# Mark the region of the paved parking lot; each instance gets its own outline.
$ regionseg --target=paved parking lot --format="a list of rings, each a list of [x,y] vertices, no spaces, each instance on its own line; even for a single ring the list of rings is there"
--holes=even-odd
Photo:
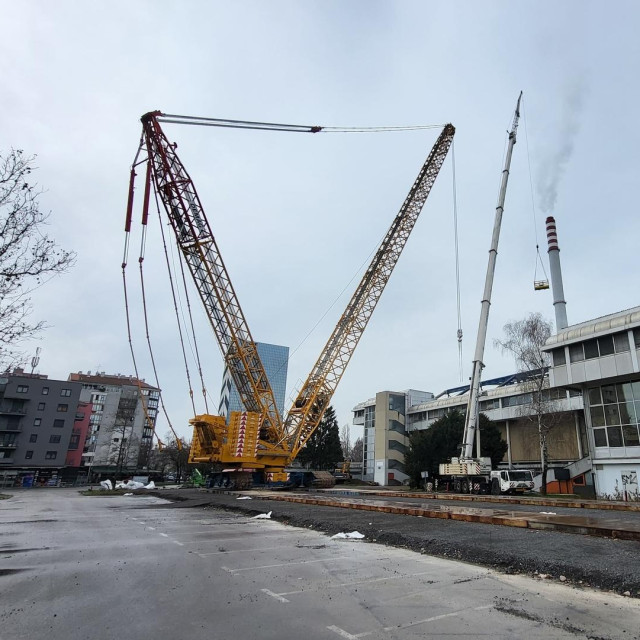
[[[7,640],[46,638],[72,640],[211,638],[315,639],[363,638],[384,639],[488,637],[495,638],[639,638],[640,601],[606,593],[588,591],[519,576],[506,576],[488,569],[360,541],[332,539],[318,532],[213,509],[165,509],[161,499],[150,497],[83,497],[75,490],[37,490],[16,492],[12,499],[0,502],[0,639]]]

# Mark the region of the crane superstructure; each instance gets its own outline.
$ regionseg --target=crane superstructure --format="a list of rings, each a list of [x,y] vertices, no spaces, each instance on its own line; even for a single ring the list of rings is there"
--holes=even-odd
[[[143,139],[148,155],[147,178],[143,219],[145,223],[151,182],[162,200],[178,245],[196,286],[230,373],[247,412],[232,412],[228,426],[224,417],[205,414],[196,416],[190,421],[194,428],[190,462],[219,462],[224,468],[217,478],[219,486],[244,487],[257,480],[255,473],[264,481],[281,482],[289,478],[285,470],[317,428],[425,203],[453,140],[455,129],[451,124],[445,125],[350,301],[284,420],[279,413],[271,387],[194,185],[176,152],[175,145],[169,142],[160,125],[162,121],[194,123],[193,117],[167,116],[157,111],[143,115]],[[317,133],[322,127],[298,127],[292,130]],[[127,219],[130,226],[133,187],[131,185]],[[266,127],[244,127],[281,130],[279,124]]]
[[[518,99],[511,128],[508,134],[508,141],[495,215],[480,316],[473,362],[461,449],[459,458],[453,458],[450,463],[441,464],[439,470],[441,475],[452,475],[456,489],[464,493],[471,491],[481,491],[490,487],[496,492],[494,478],[500,482],[500,472],[491,471],[491,458],[482,458],[478,447],[477,457],[473,458],[473,447],[478,429],[479,411],[479,399],[483,362],[496,261],[507,187],[513,150],[516,142],[520,114],[521,92]],[[505,488],[514,489],[510,484],[508,476],[504,476]],[[531,476],[531,485],[527,489],[534,487]]]

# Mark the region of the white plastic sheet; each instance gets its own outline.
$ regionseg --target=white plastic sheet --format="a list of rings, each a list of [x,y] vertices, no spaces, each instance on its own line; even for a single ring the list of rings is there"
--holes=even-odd
[[[339,533],[332,536],[332,539],[361,539],[365,537],[364,535],[356,531],[352,531],[354,532],[346,533]]]
[[[253,517],[253,519],[270,519],[271,517],[272,511],[269,511],[271,512],[260,514],[259,514]]]

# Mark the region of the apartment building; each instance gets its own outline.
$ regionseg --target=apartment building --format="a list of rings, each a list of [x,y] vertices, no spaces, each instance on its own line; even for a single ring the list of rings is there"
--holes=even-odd
[[[69,453],[84,448],[83,434],[89,426],[85,407],[79,409],[82,386],[76,382],[52,380],[45,375],[30,373],[18,368],[0,375],[0,483],[6,486],[56,485],[60,483]]]
[[[147,468],[160,399],[160,390],[130,375],[83,372],[69,374],[69,380],[79,384],[81,388],[80,399],[92,405],[88,433],[82,456],[82,464],[90,468],[93,473],[130,473]]]

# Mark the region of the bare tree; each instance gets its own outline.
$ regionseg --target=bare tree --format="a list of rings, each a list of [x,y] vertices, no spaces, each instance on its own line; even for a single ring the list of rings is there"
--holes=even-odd
[[[186,479],[189,474],[189,467],[188,462],[191,444],[182,439],[179,442],[172,433],[168,433],[165,438],[165,443],[156,452],[154,458],[154,464],[158,470],[163,473],[174,472],[178,480]]]
[[[31,313],[30,294],[50,277],[68,271],[75,259],[75,253],[62,250],[43,232],[49,215],[40,211],[38,199],[42,192],[37,186],[29,182],[29,177],[34,169],[35,156],[25,156],[21,150],[11,150],[7,155],[0,154],[0,366],[5,367],[23,362],[23,355],[14,349],[16,344],[35,335],[46,326],[43,321],[29,323],[28,317]]]
[[[542,479],[541,494],[546,494],[548,468],[549,464],[548,437],[550,432],[558,423],[560,418],[558,402],[551,397],[547,374],[550,362],[550,355],[542,349],[553,331],[553,325],[539,313],[531,313],[522,320],[507,323],[503,328],[505,335],[504,340],[496,340],[495,344],[501,348],[503,352],[510,352],[514,357],[519,371],[527,374],[523,384],[525,392],[530,394],[530,402],[522,407],[522,415],[536,423],[538,429]]]
[[[351,450],[350,459],[353,462],[358,462],[363,463],[363,451],[364,445],[363,438],[361,437],[357,438]]]
[[[341,429],[340,439],[344,460],[350,460],[351,453],[352,449],[350,438],[350,427],[347,423]]]

